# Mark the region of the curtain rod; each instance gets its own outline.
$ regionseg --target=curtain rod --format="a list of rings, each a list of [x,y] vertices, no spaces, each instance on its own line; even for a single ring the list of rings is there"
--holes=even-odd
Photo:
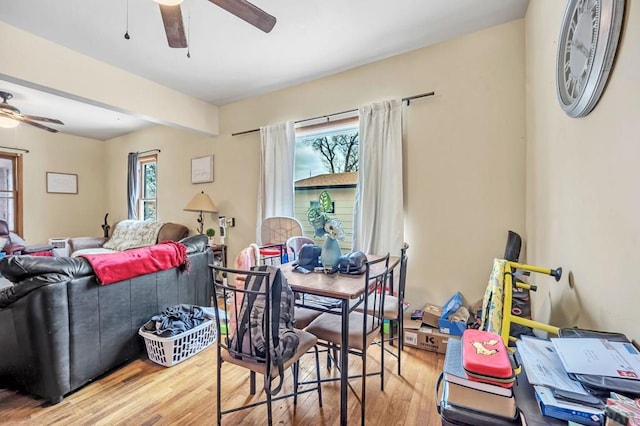
[[[295,121],[294,123],[298,124],[302,122],[315,120],[321,118],[326,118],[328,119],[333,116],[354,112],[358,111],[360,109],[353,109],[320,116]],[[407,106],[409,106],[412,100],[429,96],[435,95],[435,91],[431,91],[433,92],[424,93],[408,97],[402,98],[402,102],[407,102]],[[231,134],[231,136],[235,136],[252,133],[260,131],[260,128],[234,133]]]
[[[20,151],[22,151],[26,153],[29,153],[30,151],[26,149],[16,147],[0,146],[0,148],[7,149],[15,150]]]
[[[160,153],[162,151],[159,149],[152,149],[148,150],[139,152],[136,153],[140,155],[143,154],[147,154],[151,153],[156,152]]]

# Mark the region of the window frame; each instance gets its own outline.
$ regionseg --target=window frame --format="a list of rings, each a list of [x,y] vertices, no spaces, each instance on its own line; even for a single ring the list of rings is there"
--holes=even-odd
[[[23,176],[22,169],[23,171],[22,155],[20,154],[0,151],[0,158],[10,160],[12,164],[13,182],[13,190],[0,190],[0,193],[12,193],[11,197],[14,201],[13,213],[14,217],[14,228],[9,230],[19,235],[23,235],[23,193],[22,189],[23,181]]]
[[[139,181],[137,199],[137,215],[140,220],[147,220],[144,216],[144,207],[146,202],[154,202],[156,207],[156,216],[153,220],[157,221],[158,203],[157,199],[158,191],[158,168],[157,153],[138,157],[138,183]],[[155,176],[156,180],[155,197],[151,198],[145,198],[145,165],[150,163],[155,163]]]

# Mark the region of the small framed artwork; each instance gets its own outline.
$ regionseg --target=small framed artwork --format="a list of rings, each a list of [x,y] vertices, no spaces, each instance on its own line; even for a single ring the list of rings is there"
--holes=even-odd
[[[192,184],[201,183],[212,182],[214,181],[213,168],[213,155],[208,156],[200,157],[191,159],[191,180]]]
[[[47,193],[76,194],[78,193],[78,174],[73,174],[50,172],[46,172],[46,187]]]

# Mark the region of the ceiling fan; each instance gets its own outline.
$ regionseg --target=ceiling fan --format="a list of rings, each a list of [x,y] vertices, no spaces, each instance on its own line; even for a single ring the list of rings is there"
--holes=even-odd
[[[54,133],[60,132],[58,130],[36,122],[38,121],[62,125],[64,124],[62,121],[50,118],[21,114],[19,109],[7,103],[13,96],[12,94],[4,91],[0,91],[0,98],[2,98],[2,102],[0,102],[0,127],[15,127],[20,122],[48,131]]]
[[[270,32],[276,23],[276,18],[246,0],[208,0],[211,2],[266,33]],[[181,7],[182,0],[154,0],[159,4],[162,17],[169,46],[173,48],[187,48],[187,43],[182,16]]]

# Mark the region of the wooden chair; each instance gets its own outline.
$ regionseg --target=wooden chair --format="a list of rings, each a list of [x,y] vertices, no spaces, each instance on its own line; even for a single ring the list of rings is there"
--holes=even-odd
[[[210,264],[213,274],[224,273],[228,276],[240,275],[246,277],[245,285],[234,288],[215,282],[216,291],[221,294],[225,301],[229,299],[231,306],[229,318],[222,318],[219,309],[215,309],[218,335],[217,344],[217,424],[220,425],[224,415],[265,404],[267,408],[267,424],[272,426],[272,400],[292,397],[295,405],[299,394],[317,391],[319,406],[322,407],[322,399],[318,350],[316,345],[317,339],[313,334],[300,330],[293,330],[300,341],[296,351],[292,357],[284,361],[283,372],[291,366],[293,378],[293,392],[275,397],[272,381],[277,380],[282,384],[283,378],[272,361],[273,345],[271,324],[265,320],[259,330],[249,327],[243,333],[250,336],[257,332],[261,332],[265,342],[265,353],[259,353],[252,344],[233,344],[233,336],[242,336],[243,323],[240,317],[245,311],[249,315],[253,311],[256,301],[264,302],[264,318],[270,318],[274,307],[270,296],[275,274],[280,272],[273,267],[266,271],[231,269]],[[264,376],[264,390],[267,399],[231,408],[223,409],[221,402],[223,363],[245,368],[252,373],[250,380],[253,387],[254,373]],[[316,377],[313,387],[308,387],[309,383],[299,383],[299,359],[311,349],[315,349]],[[304,389],[299,389],[300,385],[304,385]],[[220,327],[225,322],[227,327]]]
[[[382,309],[384,305],[385,292],[389,270],[389,254],[379,259],[367,263],[367,267],[363,282],[364,292],[360,300],[364,307],[363,312],[356,312],[354,306],[349,316],[348,348],[341,348],[342,317],[336,312],[332,313],[323,313],[310,324],[305,330],[315,335],[321,341],[325,342],[328,347],[346,351],[360,357],[362,362],[360,399],[361,403],[361,424],[365,425],[366,389],[366,378],[371,375],[380,375],[381,390],[384,390],[384,339],[380,338],[383,321],[383,314]],[[380,341],[381,355],[381,367],[379,372],[367,373],[367,351],[377,337]],[[370,306],[374,309],[373,313],[369,308]],[[340,364],[336,364],[340,369]]]

